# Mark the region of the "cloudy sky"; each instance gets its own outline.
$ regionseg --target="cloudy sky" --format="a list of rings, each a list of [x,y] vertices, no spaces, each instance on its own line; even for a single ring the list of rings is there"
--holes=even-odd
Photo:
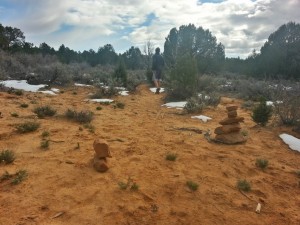
[[[138,47],[142,50],[145,43],[149,40],[156,46],[162,47],[170,29],[191,23],[197,26],[201,26],[205,29],[209,29],[216,38],[225,45],[225,52],[227,57],[247,57],[253,49],[259,50],[268,37],[282,25],[291,21],[300,23],[300,0],[0,0],[0,22],[4,26],[11,26],[19,28],[24,32],[27,42],[33,43],[37,46],[44,42],[56,49],[62,44],[74,50],[79,51],[92,49],[96,50],[106,44],[112,44],[116,52],[122,53],[132,46]]]

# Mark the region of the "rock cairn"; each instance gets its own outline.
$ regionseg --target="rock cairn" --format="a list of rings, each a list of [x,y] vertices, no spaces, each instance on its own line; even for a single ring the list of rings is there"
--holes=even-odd
[[[109,168],[107,164],[107,157],[112,157],[110,152],[109,149],[108,143],[104,141],[99,139],[96,139],[93,144],[93,145],[95,152],[93,163],[94,168],[99,172],[106,172]]]
[[[245,142],[247,140],[245,136],[241,134],[240,130],[241,130],[240,122],[244,122],[244,118],[237,115],[237,112],[238,106],[234,105],[231,105],[226,107],[228,117],[219,122],[222,126],[216,128],[214,132],[216,134],[215,139],[216,141],[221,142],[227,144],[236,144]]]

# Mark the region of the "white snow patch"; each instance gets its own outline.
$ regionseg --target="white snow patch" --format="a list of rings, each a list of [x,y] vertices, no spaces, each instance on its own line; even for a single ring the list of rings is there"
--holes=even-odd
[[[120,91],[119,94],[123,96],[128,96],[129,95],[128,91]]]
[[[107,99],[89,99],[89,101],[101,103],[102,102],[112,102],[115,100]]]
[[[0,83],[1,83],[5,86],[11,88],[20,89],[26,91],[36,92],[41,88],[43,88],[48,85],[44,84],[36,85],[32,85],[28,84],[26,80],[7,80],[5,81],[1,81]]]
[[[50,90],[45,90],[47,91],[38,91],[45,94],[56,95],[57,95],[57,94]]]
[[[288,134],[286,134],[284,133],[278,136],[293,150],[300,152],[300,139],[296,138],[295,137]]]
[[[205,95],[204,98],[206,100],[210,99],[210,96]],[[202,99],[202,93],[200,93],[199,92],[198,97],[201,97]]]
[[[274,106],[274,102],[272,101],[266,101],[266,105],[269,106]],[[280,101],[276,101],[276,104],[281,104],[284,102]]]
[[[150,88],[150,91],[154,93],[156,92],[156,88]],[[165,91],[165,89],[164,88],[160,88],[160,93]]]
[[[82,84],[78,83],[74,83],[75,86],[84,87],[90,87],[91,85]]]
[[[198,115],[200,116],[192,116],[191,118],[199,119],[203,121],[205,123],[209,120],[213,119],[212,118],[202,115]]]
[[[56,88],[51,88],[51,91],[54,92],[60,92],[60,90]]]
[[[184,101],[180,102],[172,102],[161,105],[164,106],[168,108],[177,108],[181,109],[184,108],[185,104],[186,106],[187,101]]]

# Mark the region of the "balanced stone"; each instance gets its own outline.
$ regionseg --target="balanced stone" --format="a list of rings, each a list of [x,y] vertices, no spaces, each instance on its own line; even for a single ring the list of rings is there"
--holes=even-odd
[[[230,105],[226,107],[226,110],[229,111],[233,111],[238,109],[238,106],[234,105]]]
[[[99,139],[96,139],[93,144],[94,149],[98,158],[112,157],[109,150],[109,146],[108,146],[107,142],[104,141]]]
[[[233,118],[237,117],[237,111],[235,110],[231,111],[229,111],[227,112],[228,118]]]
[[[223,143],[230,144],[234,144],[243,143],[247,141],[247,138],[244,136],[239,132],[235,132],[235,133],[224,134],[216,135],[215,139],[218,141],[222,142]]]
[[[94,160],[93,165],[95,169],[99,172],[106,172],[109,168],[106,163],[106,159],[102,159],[94,158]]]
[[[244,121],[244,117],[237,117],[233,118],[226,118],[219,122],[219,124],[223,125],[227,125],[237,123],[242,122]]]
[[[216,134],[227,134],[235,132],[239,132],[241,129],[241,127],[239,123],[234,123],[236,124],[224,125],[220,127],[217,127],[214,132]]]

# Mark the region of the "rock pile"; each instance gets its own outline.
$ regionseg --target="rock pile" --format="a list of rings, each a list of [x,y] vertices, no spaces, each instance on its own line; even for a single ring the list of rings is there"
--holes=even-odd
[[[93,163],[94,168],[99,172],[104,172],[108,170],[109,168],[107,164],[107,157],[112,157],[110,152],[108,144],[104,141],[99,139],[96,139],[93,144],[93,145],[95,152]]]
[[[214,132],[216,134],[215,139],[216,141],[228,144],[233,144],[242,143],[246,141],[247,140],[245,136],[241,134],[240,130],[241,130],[240,122],[244,122],[244,118],[237,115],[237,108],[239,108],[235,105],[231,105],[226,107],[228,117],[219,122],[222,126],[216,128]]]

